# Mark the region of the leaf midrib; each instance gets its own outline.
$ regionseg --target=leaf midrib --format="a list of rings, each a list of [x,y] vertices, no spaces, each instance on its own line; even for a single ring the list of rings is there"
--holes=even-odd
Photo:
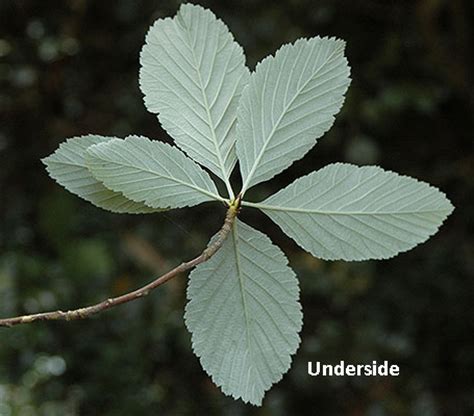
[[[292,207],[278,206],[247,202],[248,201],[242,201],[242,205],[258,208],[264,210],[291,212],[309,214],[351,216],[368,215],[366,216],[389,215],[418,214],[425,214],[436,213],[449,212],[450,208],[442,208],[434,210],[432,209],[428,210],[408,211],[371,211],[367,212],[361,211],[330,211]]]
[[[237,224],[235,221],[232,227],[232,244],[235,256],[236,264],[236,269],[238,277],[239,283],[240,292],[244,314],[246,326],[247,342],[247,346],[248,350],[252,357],[253,362],[253,351],[251,345],[251,339],[250,328],[251,322],[249,318],[248,310],[246,300],[245,287],[244,276],[242,272],[240,261],[240,254],[238,246],[238,235]]]

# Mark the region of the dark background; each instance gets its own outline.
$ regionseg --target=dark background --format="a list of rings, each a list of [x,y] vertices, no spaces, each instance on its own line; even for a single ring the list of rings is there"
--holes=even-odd
[[[474,411],[474,375],[473,112],[474,108],[472,23],[472,0],[357,0],[201,1],[223,19],[246,50],[249,67],[280,46],[301,36],[334,35],[345,39],[353,79],[346,102],[333,128],[304,159],[248,195],[256,201],[301,175],[335,161],[377,165],[429,182],[445,191],[457,208],[438,233],[426,243],[389,261],[352,263],[320,261],[303,252],[262,214],[249,209],[242,211],[243,219],[266,233],[284,250],[300,279],[305,317],[301,346],[287,375],[267,395],[262,408],[249,407],[222,395],[206,376],[193,354],[183,320],[187,276],[180,276],[147,298],[112,310],[90,321],[45,323],[0,330],[0,415],[304,415],[471,415]],[[0,317],[86,305],[135,288],[183,260],[196,256],[223,221],[224,207],[211,204],[149,216],[116,215],[98,209],[60,188],[48,176],[40,161],[68,137],[89,133],[123,136],[134,133],[170,142],[153,115],[145,110],[137,83],[138,57],[148,26],[157,18],[176,14],[178,1],[0,0]],[[306,373],[307,360],[336,362],[342,359],[355,363],[386,359],[401,366],[399,378],[310,378]]]

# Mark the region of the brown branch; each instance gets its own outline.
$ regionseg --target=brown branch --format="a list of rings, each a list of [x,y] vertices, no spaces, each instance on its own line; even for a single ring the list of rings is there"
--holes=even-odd
[[[0,327],[8,327],[40,321],[62,320],[69,321],[89,318],[93,315],[111,308],[146,296],[153,290],[160,286],[181,273],[191,269],[200,264],[210,259],[222,246],[231,229],[240,208],[240,199],[239,197],[229,206],[224,223],[218,233],[217,237],[214,242],[210,245],[198,256],[190,261],[181,263],[180,265],[143,287],[136,290],[114,298],[110,298],[94,305],[73,310],[65,311],[60,310],[49,312],[27,315],[4,319],[0,319]]]

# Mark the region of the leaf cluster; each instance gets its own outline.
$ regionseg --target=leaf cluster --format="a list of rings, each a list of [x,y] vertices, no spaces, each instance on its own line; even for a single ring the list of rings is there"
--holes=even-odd
[[[251,74],[246,66],[244,53],[227,28],[213,13],[198,6],[185,3],[174,18],[158,19],[149,30],[140,57],[140,84],[146,108],[155,114],[178,147],[133,135],[124,139],[91,135],[68,139],[50,156],[44,159],[49,174],[66,189],[99,207],[117,213],[141,214],[191,206],[211,201],[260,209],[305,250],[317,257],[330,260],[360,260],[388,258],[414,247],[434,234],[453,208],[444,194],[428,184],[373,166],[362,167],[341,163],[332,164],[299,179],[260,203],[246,200],[246,192],[252,187],[270,179],[304,156],[333,124],[350,83],[350,70],[344,54],[344,41],[332,38],[313,37],[282,46],[275,54],[263,59]],[[224,393],[259,406],[265,393],[290,367],[292,354],[297,351],[302,321],[298,282],[283,253],[265,235],[236,219],[229,236],[215,256],[195,269],[190,276],[185,322],[192,335],[193,348],[203,367]],[[238,162],[243,185],[239,193],[234,191],[229,178]],[[224,182],[228,195],[220,195],[211,173]]]

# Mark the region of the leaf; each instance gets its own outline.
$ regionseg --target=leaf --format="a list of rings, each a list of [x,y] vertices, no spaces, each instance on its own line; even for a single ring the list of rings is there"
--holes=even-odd
[[[260,204],[248,204],[259,208],[281,227],[284,232],[292,238],[302,247],[317,257],[329,260],[345,259],[350,260],[385,259],[407,250],[425,241],[435,233],[454,208],[443,193],[428,184],[374,166],[360,167],[348,164],[336,163],[298,179]]]
[[[237,138],[236,150],[244,183],[243,192],[252,186],[271,178],[285,169],[309,151],[334,122],[334,116],[342,106],[344,95],[350,83],[348,63],[343,54],[345,42],[332,38],[299,39],[293,44],[285,45],[276,52],[275,56],[269,56],[259,63],[242,95],[238,111]]]
[[[49,175],[70,192],[90,202],[96,206],[117,213],[127,213],[134,214],[156,212],[157,210],[147,206],[142,203],[137,203],[126,198],[120,193],[111,191],[93,177],[86,165],[85,156],[85,151],[89,146],[101,143],[105,143],[115,138],[93,135],[84,136],[71,138],[61,144],[55,152],[41,161],[45,164]]]
[[[219,251],[208,261],[200,265],[191,273],[187,294],[189,301],[186,307],[185,318],[187,327],[192,334],[193,348],[203,367],[225,394],[259,406],[265,393],[290,368],[291,356],[296,352],[300,339],[298,334],[302,325],[302,315],[300,303],[298,282],[285,257],[279,248],[273,245],[267,236],[237,220],[231,233]]]
[[[131,200],[144,203],[154,208],[175,208],[196,205],[202,202],[217,200],[222,202],[223,198],[219,196],[214,183],[207,172],[176,148],[164,143],[150,140],[144,137],[130,136],[124,140],[114,139],[108,142],[92,146],[87,149],[87,164],[93,175],[109,189],[121,193]]]
[[[238,103],[242,90],[247,83],[249,72],[245,65],[245,59],[242,48],[235,42],[226,25],[210,11],[196,5],[186,4],[181,6],[175,18],[159,19],[149,30],[141,55],[140,85],[145,97],[145,105],[150,112],[156,113],[163,126],[176,142],[189,156],[209,169],[229,185],[228,179],[237,159],[235,153],[235,123]]]

